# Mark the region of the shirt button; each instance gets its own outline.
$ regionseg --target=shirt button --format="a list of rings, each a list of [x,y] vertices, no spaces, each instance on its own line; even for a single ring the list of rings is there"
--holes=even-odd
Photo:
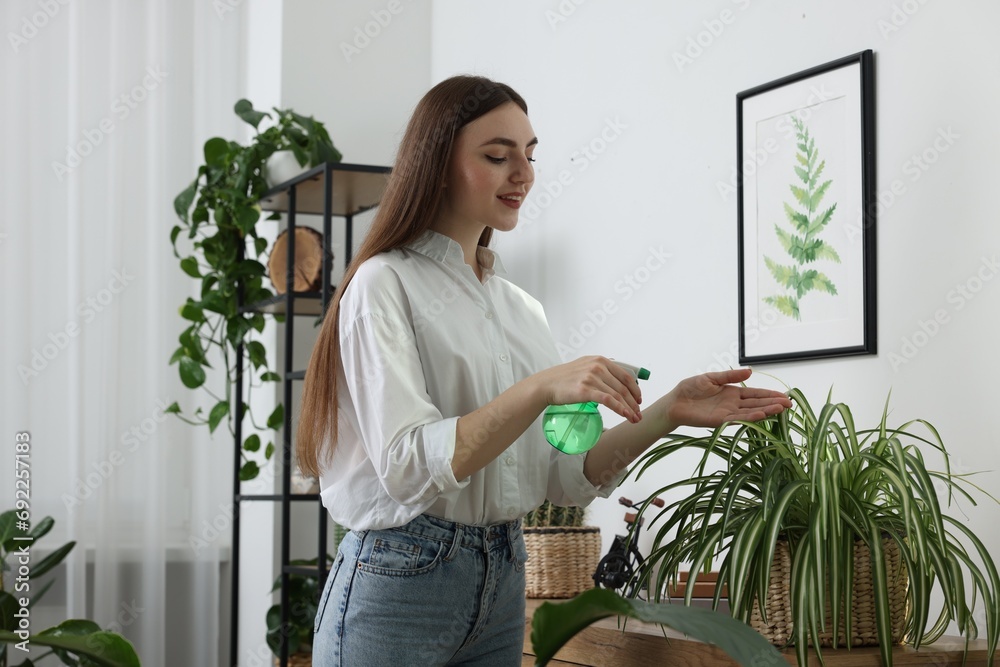
[[[500,354],[499,357],[500,360],[504,362],[506,362],[508,358],[506,354]]]
[[[507,512],[508,517],[514,517],[516,514],[516,509],[512,507],[508,507]]]
[[[494,316],[492,311],[489,311],[485,313],[485,318],[488,319],[492,319],[493,317]]]
[[[505,460],[506,465],[510,466],[514,464],[514,458],[510,456],[507,456]]]

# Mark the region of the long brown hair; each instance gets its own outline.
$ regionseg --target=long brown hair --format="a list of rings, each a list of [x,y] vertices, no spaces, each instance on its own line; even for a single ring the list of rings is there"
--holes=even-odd
[[[324,464],[328,463],[334,449],[338,430],[337,367],[340,362],[340,348],[338,319],[340,299],[360,265],[378,254],[410,243],[429,229],[438,215],[443,196],[442,185],[457,133],[461,128],[504,103],[514,102],[527,114],[527,106],[522,97],[506,85],[479,76],[457,76],[442,81],[427,92],[417,105],[404,133],[386,189],[369,231],[349,265],[327,311],[306,371],[296,440],[298,467],[308,475],[318,476]],[[477,243],[481,246],[489,246],[493,230],[487,226]]]

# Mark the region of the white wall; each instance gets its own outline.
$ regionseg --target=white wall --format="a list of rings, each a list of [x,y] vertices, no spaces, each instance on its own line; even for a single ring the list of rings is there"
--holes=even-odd
[[[992,423],[1000,363],[995,343],[1000,314],[1000,282],[996,277],[1000,238],[992,195],[1000,172],[994,158],[1000,148],[1000,90],[994,84],[1000,53],[992,28],[1000,17],[1000,6],[986,0],[943,3],[876,1],[767,3],[751,0],[669,3],[648,2],[522,1],[489,4],[439,0],[434,4],[433,81],[464,71],[485,74],[511,84],[525,96],[540,143],[536,152],[535,217],[526,205],[519,230],[502,236],[497,244],[514,279],[544,302],[555,337],[575,355],[602,354],[650,367],[653,378],[643,386],[647,405],[687,375],[737,364],[736,197],[719,190],[734,176],[736,92],[869,48],[876,52],[877,184],[883,193],[899,180],[906,191],[883,209],[878,222],[878,356],[760,366],[821,403],[828,389],[851,406],[860,424],[872,424],[891,389],[894,421],[923,417],[938,427],[959,471],[988,470],[976,482],[989,490],[1000,486],[1000,440]],[[983,538],[994,557],[1000,559],[999,507],[988,503],[951,510]],[[591,521],[602,527],[605,548],[624,525],[617,495],[592,505]],[[686,465],[659,468],[649,479],[626,483],[620,493],[637,498],[688,474]],[[651,247],[672,256],[631,294],[622,281],[652,258]],[[931,152],[940,131],[958,136],[926,171],[914,170],[911,156]],[[947,323],[906,358],[902,348],[939,309]],[[609,298],[616,310],[589,336],[573,337],[601,306]],[[591,161],[579,152],[592,141],[599,150],[602,132],[616,139]],[[679,67],[674,57],[699,39],[705,46]],[[573,180],[559,192],[554,184],[565,169]],[[979,291],[967,299],[952,291],[960,284]],[[781,389],[776,381],[757,375],[757,384]]]

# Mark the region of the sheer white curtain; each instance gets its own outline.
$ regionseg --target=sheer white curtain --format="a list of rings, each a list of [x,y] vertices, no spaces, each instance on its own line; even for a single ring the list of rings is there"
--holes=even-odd
[[[180,271],[169,244],[175,194],[193,179],[203,140],[214,135],[237,137],[244,129],[231,110],[244,87],[243,3],[236,0],[159,0],[129,1],[5,0],[2,5],[2,203],[0,223],[0,321],[2,366],[0,511],[13,507],[14,433],[30,432],[33,520],[52,515],[57,528],[35,547],[36,557],[70,539],[78,544],[32,622],[34,632],[67,617],[87,617],[130,638],[145,666],[217,665],[226,648],[227,583],[220,573],[230,547],[231,442],[222,428],[213,439],[162,411],[176,399],[189,413],[197,402],[167,363],[183,327],[177,308],[197,288]]]

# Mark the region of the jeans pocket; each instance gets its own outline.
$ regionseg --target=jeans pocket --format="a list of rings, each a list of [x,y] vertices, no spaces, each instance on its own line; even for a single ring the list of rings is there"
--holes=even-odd
[[[374,574],[393,576],[409,576],[427,573],[438,566],[446,552],[446,547],[444,543],[407,532],[389,529],[370,532],[358,561],[358,571]]]
[[[329,572],[327,578],[323,591],[318,602],[314,625],[314,634],[318,632],[326,606],[334,584],[334,581],[344,558],[342,553],[338,553],[332,568]]]

